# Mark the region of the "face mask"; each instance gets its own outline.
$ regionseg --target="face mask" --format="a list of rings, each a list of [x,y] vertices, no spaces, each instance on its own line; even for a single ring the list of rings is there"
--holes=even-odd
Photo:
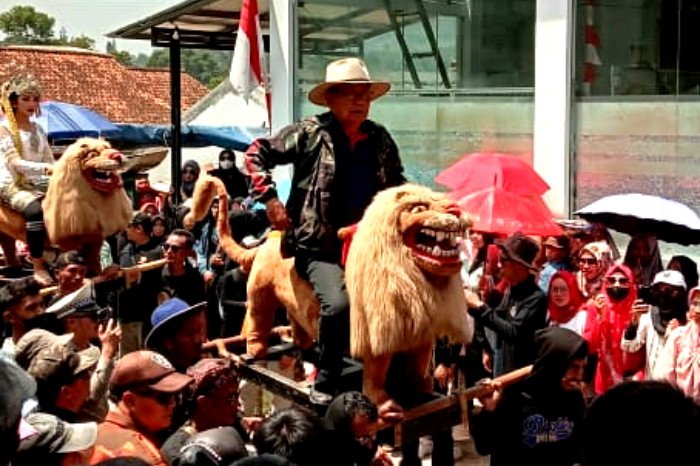
[[[630,291],[630,287],[624,287],[615,286],[611,287],[607,287],[606,290],[608,295],[611,300],[616,301],[621,301],[625,299],[629,295]]]
[[[228,170],[234,168],[234,162],[231,160],[224,160],[220,162],[220,165],[221,169],[226,170]]]

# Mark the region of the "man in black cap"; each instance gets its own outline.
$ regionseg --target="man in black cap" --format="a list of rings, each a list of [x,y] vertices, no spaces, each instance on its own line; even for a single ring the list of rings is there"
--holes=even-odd
[[[547,327],[547,298],[536,283],[534,262],[540,249],[535,241],[517,232],[502,241],[496,242],[501,254],[500,259],[502,268],[501,275],[510,285],[500,304],[493,308],[484,303],[475,292],[464,290],[469,314],[486,328],[486,335],[492,354],[492,368],[494,377],[501,375],[532,363],[536,357],[534,334],[536,330]]]
[[[107,414],[108,406],[107,399],[109,382],[121,339],[121,328],[111,317],[111,311],[107,308],[101,308],[95,301],[92,285],[88,284],[76,291],[65,296],[47,309],[46,314],[55,315],[60,322],[64,333],[74,335],[70,346],[72,350],[81,351],[96,347],[92,345],[93,341],[99,339],[101,346],[99,360],[90,380],[90,396],[81,408],[79,419],[101,422]]]

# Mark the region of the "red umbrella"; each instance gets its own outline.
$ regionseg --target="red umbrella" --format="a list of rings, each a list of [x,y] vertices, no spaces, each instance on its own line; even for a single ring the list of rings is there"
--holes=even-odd
[[[492,186],[460,198],[457,202],[461,209],[473,218],[474,223],[471,229],[490,233],[509,234],[519,231],[527,235],[555,236],[565,234],[560,226],[554,222],[552,213],[540,198],[524,196],[509,192],[494,186]]]
[[[549,188],[547,184],[530,165],[514,156],[500,153],[476,153],[465,155],[437,175],[434,181],[466,195],[491,186],[496,186],[502,189],[513,193],[539,196],[545,193]]]

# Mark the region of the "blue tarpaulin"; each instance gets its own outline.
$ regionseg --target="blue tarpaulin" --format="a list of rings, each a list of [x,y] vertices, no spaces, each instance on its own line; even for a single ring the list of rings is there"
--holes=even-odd
[[[40,115],[34,119],[44,130],[50,139],[54,140],[75,139],[82,137],[110,137],[119,131],[115,125],[98,113],[85,107],[58,101],[42,101],[40,105]]]
[[[216,146],[244,152],[254,139],[267,134],[266,130],[262,128],[244,128],[236,126],[219,127],[188,125],[181,125],[182,147],[197,147]],[[171,126],[140,125],[134,124],[118,124],[119,133],[109,140],[136,145],[158,145],[171,146]]]

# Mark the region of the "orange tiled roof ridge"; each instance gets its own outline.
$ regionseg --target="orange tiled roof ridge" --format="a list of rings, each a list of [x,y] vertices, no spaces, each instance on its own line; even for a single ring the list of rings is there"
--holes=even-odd
[[[170,120],[170,79],[169,70],[165,68],[138,68],[125,66],[116,60],[112,55],[100,52],[70,47],[40,46],[0,46],[0,82],[4,82],[17,72],[32,72],[43,86],[43,99],[62,101],[84,106],[99,112],[111,121],[117,123],[167,124]],[[184,112],[210,92],[204,85],[188,74],[183,72],[181,78],[182,111]]]

